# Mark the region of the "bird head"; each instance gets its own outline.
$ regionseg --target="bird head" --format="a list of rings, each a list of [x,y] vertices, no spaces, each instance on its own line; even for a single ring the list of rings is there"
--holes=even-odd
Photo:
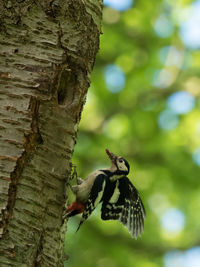
[[[106,152],[112,163],[111,168],[110,167],[111,172],[118,174],[121,174],[128,175],[130,168],[129,164],[123,157],[119,156],[117,156],[111,152],[107,149],[106,148]]]

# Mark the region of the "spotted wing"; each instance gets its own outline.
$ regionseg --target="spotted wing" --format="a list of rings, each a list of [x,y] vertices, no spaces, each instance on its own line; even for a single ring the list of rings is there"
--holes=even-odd
[[[78,231],[83,222],[88,218],[99,203],[102,199],[103,193],[104,193],[104,189],[106,184],[106,180],[105,175],[100,174],[100,175],[97,176],[92,187],[89,197],[86,204],[85,209],[82,215],[82,218],[78,227],[77,231]]]
[[[136,238],[141,235],[144,230],[144,226],[145,210],[144,206],[137,190],[126,176],[117,181],[115,189],[111,198],[107,201],[103,202],[101,213],[101,218],[104,220],[118,220],[126,226],[133,237]]]

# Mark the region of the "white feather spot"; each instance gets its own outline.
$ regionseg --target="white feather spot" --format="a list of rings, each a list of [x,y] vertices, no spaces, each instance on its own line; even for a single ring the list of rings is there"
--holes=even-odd
[[[110,200],[108,201],[111,203],[116,203],[118,201],[120,194],[119,187],[118,189],[119,184],[119,181],[117,181],[116,184],[116,186],[113,194]]]
[[[106,181],[104,180],[103,182],[102,189],[98,194],[98,195],[95,201],[94,206],[95,207],[98,205],[103,195]]]
[[[113,181],[118,180],[123,177],[125,176],[123,175],[114,175],[110,177],[110,180]]]

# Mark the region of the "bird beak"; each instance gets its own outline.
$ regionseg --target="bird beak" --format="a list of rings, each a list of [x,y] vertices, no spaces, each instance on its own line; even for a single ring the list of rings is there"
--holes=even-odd
[[[116,155],[112,153],[107,149],[105,150],[110,159],[114,164],[117,157]]]

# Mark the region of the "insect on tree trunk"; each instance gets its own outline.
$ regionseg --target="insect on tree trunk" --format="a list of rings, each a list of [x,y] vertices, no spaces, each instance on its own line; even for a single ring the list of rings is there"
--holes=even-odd
[[[93,67],[95,58],[99,45],[100,26],[102,9],[102,0],[68,0],[52,1],[42,0],[38,1],[28,0],[20,1],[12,0],[8,1],[0,0],[0,143],[0,266],[43,266],[63,266],[63,244],[62,225],[62,215],[65,202],[65,186],[71,167],[71,159],[76,139],[77,129],[90,81],[89,77]]]

